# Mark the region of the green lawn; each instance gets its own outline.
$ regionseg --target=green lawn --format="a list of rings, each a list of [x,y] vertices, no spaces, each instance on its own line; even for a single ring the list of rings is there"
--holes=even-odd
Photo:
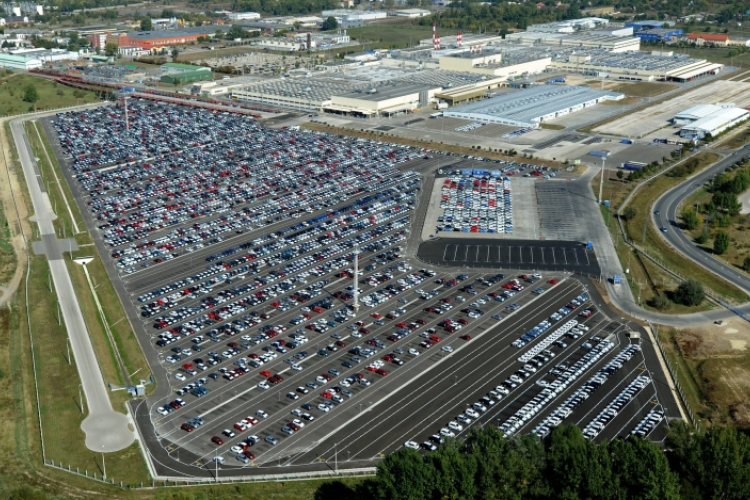
[[[0,72],[0,116],[13,115],[35,110],[51,109],[85,103],[94,102],[98,100],[95,93],[70,88],[52,81],[24,74],[17,74],[8,71]],[[25,90],[28,85],[33,85],[37,91],[39,98],[34,104],[22,100]]]

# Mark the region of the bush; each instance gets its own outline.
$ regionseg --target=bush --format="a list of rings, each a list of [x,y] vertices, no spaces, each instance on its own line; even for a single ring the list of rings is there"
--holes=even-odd
[[[671,306],[670,300],[663,294],[657,294],[652,300],[652,306],[657,309],[664,311],[668,310]]]
[[[697,243],[701,245],[705,245],[708,241],[708,235],[706,231],[703,231],[696,239],[696,243]]]
[[[674,301],[681,304],[689,306],[698,306],[705,298],[705,293],[702,284],[695,280],[691,279],[681,283],[673,293]]]
[[[746,256],[743,262],[743,270],[746,272],[750,273],[750,255],[749,255],[747,256]]]
[[[624,209],[620,215],[621,218],[626,221],[629,221],[636,217],[637,213],[637,211],[631,206],[629,206]]]
[[[720,255],[724,254],[728,250],[730,242],[729,235],[723,231],[719,231],[716,235],[714,239],[714,253]]]
[[[683,211],[681,215],[682,221],[686,229],[690,230],[694,230],[699,226],[700,222],[699,218],[694,208],[690,208]]]

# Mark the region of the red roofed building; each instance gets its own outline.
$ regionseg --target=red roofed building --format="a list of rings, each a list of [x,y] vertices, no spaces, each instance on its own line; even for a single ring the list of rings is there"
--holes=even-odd
[[[688,36],[688,40],[697,45],[707,45],[726,46],[728,45],[729,37],[728,35],[720,34],[700,34],[690,33]]]

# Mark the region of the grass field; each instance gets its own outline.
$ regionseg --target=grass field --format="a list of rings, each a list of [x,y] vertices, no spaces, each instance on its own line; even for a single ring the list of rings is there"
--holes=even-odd
[[[4,211],[2,204],[0,204],[0,284],[7,283],[13,275],[18,264],[14,250],[10,242],[11,234],[8,220]]]
[[[614,106],[624,106],[636,104],[642,101],[642,99],[638,97],[628,96],[619,100],[606,100],[599,103],[603,105]]]
[[[742,147],[750,142],[750,126],[746,126],[741,128],[738,132],[731,135],[725,140],[721,140],[717,142],[716,146],[725,149],[734,149]]]
[[[51,109],[79,104],[94,102],[98,100],[93,92],[82,91],[59,85],[53,81],[22,74],[9,73],[5,71],[0,78],[0,116],[13,115],[35,110]],[[34,85],[38,92],[39,100],[32,104],[22,100],[25,89],[29,85]],[[73,92],[81,96],[76,97]]]
[[[697,279],[716,294],[724,297],[732,302],[742,302],[748,299],[744,293],[732,284],[718,278],[683,257],[666,244],[651,223],[645,223],[650,216],[651,208],[656,199],[669,189],[685,179],[662,175],[639,189],[638,193],[629,205],[635,209],[635,216],[629,221],[622,222],[631,240],[646,250],[668,268],[678,272],[685,277]],[[617,247],[623,267],[632,269],[628,278],[637,300],[639,290],[642,304],[648,308],[648,301],[657,294],[674,289],[677,283],[675,279],[644,256],[637,256],[627,249]],[[610,216],[614,222],[614,215],[632,186],[613,177],[605,180],[605,196],[609,191],[612,210],[605,210],[605,222]],[[697,308],[688,308],[674,303],[667,312],[674,314],[704,310],[713,306],[707,301]],[[713,153],[699,153],[699,170],[715,162],[719,157]],[[599,180],[597,176],[591,183],[598,190]],[[616,224],[610,223],[610,232],[617,229]],[[612,232],[613,241],[622,237]],[[646,229],[644,241],[644,225]]]

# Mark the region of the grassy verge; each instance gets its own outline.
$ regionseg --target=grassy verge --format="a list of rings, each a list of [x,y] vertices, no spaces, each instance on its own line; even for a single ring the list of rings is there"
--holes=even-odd
[[[440,143],[432,141],[406,138],[386,133],[376,133],[372,131],[362,130],[356,130],[340,127],[329,126],[313,123],[306,123],[299,126],[306,129],[334,134],[356,137],[372,140],[376,140],[415,147],[433,149],[463,155],[475,155],[491,159],[501,159],[511,161],[524,161],[521,156],[509,157],[493,151],[482,149],[479,150],[469,147]],[[549,166],[555,168],[564,169],[568,166],[558,162],[535,158],[534,163],[538,165]]]
[[[638,201],[632,201],[627,205],[635,209],[631,219],[622,223],[631,241],[647,251],[669,269],[675,270],[685,277],[697,279],[714,292],[732,302],[742,302],[748,299],[746,295],[732,284],[719,278],[678,254],[663,240],[650,222],[651,207],[658,197],[671,188],[682,182],[683,178],[662,175],[640,188],[636,197]],[[631,255],[628,261],[624,259],[630,252],[624,248],[618,250],[623,268],[630,267],[632,276],[628,277],[636,295],[640,291],[642,304],[648,308],[648,302],[657,294],[673,289],[676,284],[674,278],[645,257],[639,255],[637,260]],[[633,187],[632,183],[624,182],[612,177],[605,179],[604,198],[610,195],[610,209],[604,208],[606,221],[609,217],[613,221],[609,226],[613,240],[620,239],[620,235],[614,234],[618,227],[614,223],[614,215],[629,192]],[[710,153],[701,153],[696,157],[699,161],[696,172],[717,161],[720,156]],[[696,308],[687,308],[674,303],[667,312],[676,314],[701,310],[712,306],[707,302]],[[598,191],[599,181],[598,175],[592,182],[594,189]],[[644,225],[646,230],[644,240]]]
[[[8,220],[2,204],[0,204],[0,284],[7,283],[13,276],[18,263],[13,247],[10,241],[11,237],[11,233]]]
[[[541,129],[554,130],[562,130],[566,128],[565,126],[558,124],[544,123],[540,123],[540,127]]]
[[[603,105],[614,106],[624,106],[636,104],[642,101],[642,99],[638,97],[631,96],[627,96],[622,99],[618,100],[606,100],[599,103]]]
[[[675,89],[677,85],[672,84],[649,82],[644,82],[626,83],[618,83],[608,89],[614,91],[623,93],[628,96],[641,97],[654,97]]]
[[[720,140],[714,147],[718,147],[722,149],[734,149],[742,147],[750,142],[750,126],[745,126],[735,133],[731,135],[724,140]]]
[[[24,74],[17,74],[5,72],[0,79],[0,87],[2,91],[0,95],[0,116],[18,114],[36,110],[54,109],[60,107],[93,102],[98,100],[95,93],[68,88],[53,81]],[[37,89],[38,99],[34,104],[23,100],[25,89],[31,84]]]

